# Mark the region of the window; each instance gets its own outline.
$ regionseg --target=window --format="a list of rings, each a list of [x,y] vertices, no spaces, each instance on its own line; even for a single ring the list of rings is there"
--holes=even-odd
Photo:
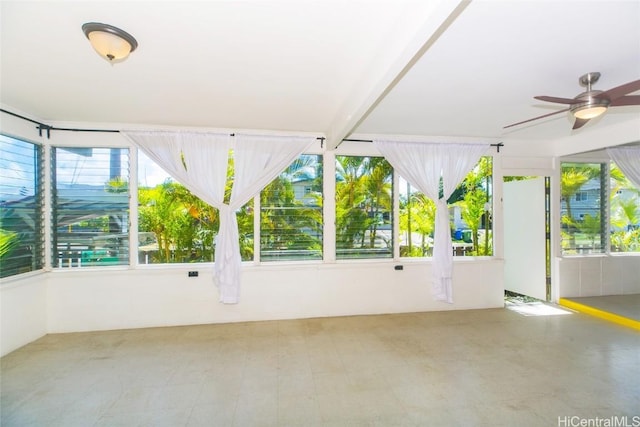
[[[261,192],[260,209],[260,261],[322,259],[323,234],[322,197],[322,156],[316,155],[301,155],[293,164]]]
[[[392,167],[383,157],[336,156],[336,259],[371,258],[389,258],[393,256],[392,216]]]
[[[53,198],[52,202],[53,236],[53,266],[60,268],[124,265],[129,264],[129,235],[128,231],[129,213],[129,150],[124,148],[92,148],[56,147],[52,149]]]
[[[588,193],[586,192],[582,192],[582,191],[575,194],[575,201],[587,201],[588,199]]]
[[[571,163],[567,162],[561,164],[561,233],[562,251],[564,255],[578,254],[601,253],[605,252],[606,225],[602,220],[607,198],[602,196],[605,190],[607,169],[605,164],[595,163]]]
[[[0,135],[0,278],[36,270],[43,268],[43,230],[42,205],[43,195],[42,150],[41,146],[2,135]]]
[[[492,157],[483,157],[454,192],[448,201],[451,224],[453,250],[454,256],[492,256],[492,224],[491,220],[492,176]],[[400,237],[400,257],[425,257],[432,256],[433,246],[433,236],[435,221],[435,203],[400,177],[399,191],[400,195],[400,216],[399,221]]]
[[[137,261],[141,264],[213,262],[215,254],[215,238],[219,229],[219,211],[194,195],[183,185],[175,181],[161,168],[140,151],[138,151],[138,238],[139,244]],[[236,212],[240,238],[240,246],[242,261],[253,260],[253,200]],[[225,199],[229,201],[233,169],[231,161]]]
[[[143,264],[200,262],[212,262],[214,258],[214,238],[218,231],[219,225],[218,209],[212,207],[195,196],[181,184],[174,181],[168,174],[145,155],[142,151],[138,151],[138,244],[138,262]]]
[[[400,238],[400,257],[427,257],[432,256],[436,206],[432,200],[413,187],[401,177],[400,179],[399,189],[400,193],[400,215],[399,220]]]
[[[640,189],[634,187],[615,164],[611,162],[610,171],[610,183],[611,187],[610,208],[610,242],[611,252],[640,252]]]

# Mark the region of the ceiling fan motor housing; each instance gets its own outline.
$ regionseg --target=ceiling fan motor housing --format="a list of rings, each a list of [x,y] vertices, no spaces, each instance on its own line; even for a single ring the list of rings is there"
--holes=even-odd
[[[584,92],[575,97],[574,99],[583,101],[590,104],[595,105],[607,106],[610,104],[610,100],[605,96],[601,97],[597,96],[604,92],[600,90],[592,90],[590,91]],[[584,104],[577,104],[574,106],[580,106]]]
[[[599,79],[601,74],[598,72],[592,72],[582,75],[579,79],[580,85],[588,89],[574,98],[574,99],[584,101],[584,103],[573,104],[569,110],[573,113],[580,110],[588,109],[597,107],[608,108],[610,101],[607,96],[601,97],[597,96],[604,92],[600,90],[592,90],[591,88]]]

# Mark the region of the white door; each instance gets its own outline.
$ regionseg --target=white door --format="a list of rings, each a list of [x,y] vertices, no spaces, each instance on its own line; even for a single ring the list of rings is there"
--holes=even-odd
[[[546,247],[546,225],[545,180],[544,176],[530,179],[505,182],[503,195],[504,223],[504,254],[505,264],[504,281],[506,290],[542,300],[547,300]]]

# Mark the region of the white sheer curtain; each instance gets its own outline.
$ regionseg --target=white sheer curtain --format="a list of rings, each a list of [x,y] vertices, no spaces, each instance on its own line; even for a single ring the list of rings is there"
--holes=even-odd
[[[452,282],[453,259],[447,200],[458,185],[488,149],[489,144],[442,144],[379,140],[374,140],[374,144],[395,169],[412,185],[436,202],[436,218],[434,234],[433,267],[433,292],[436,300],[453,304]],[[443,197],[439,197],[440,187],[440,178],[442,181]]]
[[[210,205],[220,209],[224,202],[224,194],[229,150],[231,137],[227,134],[218,134],[199,132],[130,131],[129,131],[122,131],[135,145],[176,180],[186,186],[191,192]]]
[[[220,227],[216,242],[214,275],[222,303],[238,303],[240,293],[240,278],[241,258],[239,244],[239,234],[235,212],[278,175],[313,143],[314,137],[297,137],[236,135],[234,151],[234,181],[229,205],[224,203],[224,195],[226,176],[231,140],[229,135],[201,132],[122,131],[131,141],[175,179],[204,201],[219,209],[220,213]]]
[[[627,178],[640,190],[640,147],[610,147],[606,149],[610,157],[622,171]]]
[[[235,173],[231,196],[230,205],[220,210],[220,229],[216,243],[216,262],[215,269],[221,296],[221,301],[225,303],[235,303],[239,302],[241,259],[239,245],[239,235],[236,214],[237,210],[259,192],[285,169],[312,144],[315,138],[311,137],[291,137],[250,135],[236,134],[234,153],[234,169]]]

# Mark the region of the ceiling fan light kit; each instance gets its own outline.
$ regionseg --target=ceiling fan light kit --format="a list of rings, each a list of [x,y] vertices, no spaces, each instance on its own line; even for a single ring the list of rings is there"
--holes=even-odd
[[[634,95],[626,96],[630,93],[640,90],[640,80],[633,81],[611,89],[606,91],[593,90],[592,85],[596,83],[600,76],[600,72],[592,72],[584,75],[579,78],[580,85],[586,87],[586,91],[573,98],[565,98],[546,96],[535,96],[534,99],[550,102],[568,105],[569,107],[558,111],[533,118],[503,127],[508,128],[564,112],[569,111],[575,118],[574,124],[572,129],[577,129],[585,125],[588,121],[604,114],[610,106],[621,106],[640,105],[640,95]]]
[[[608,102],[607,105],[590,104],[592,103],[571,109],[572,114],[577,118],[585,120],[592,119],[597,117],[601,115],[606,111],[608,107]]]

